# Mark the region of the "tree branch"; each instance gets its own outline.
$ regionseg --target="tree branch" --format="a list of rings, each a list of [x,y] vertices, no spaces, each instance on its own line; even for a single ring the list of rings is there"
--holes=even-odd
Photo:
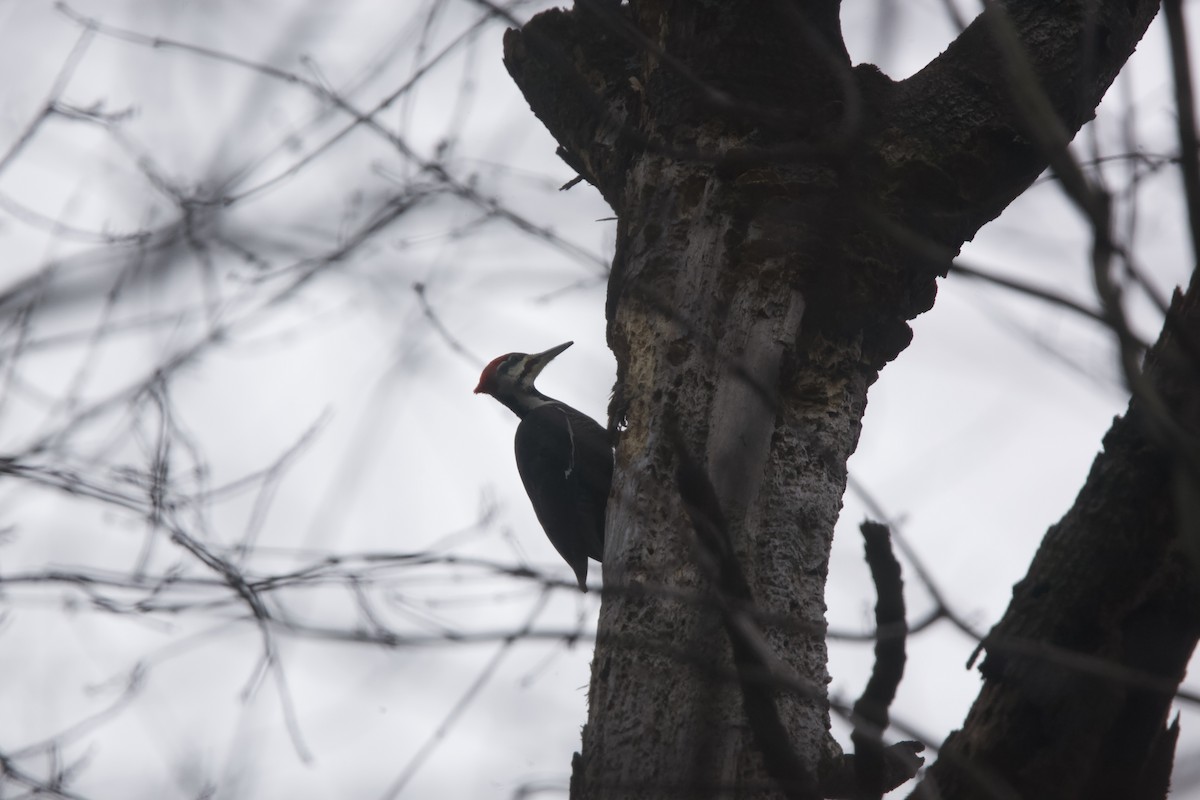
[[[1151,797],[1161,783],[1172,737],[1165,721],[1200,633],[1200,580],[1195,557],[1196,519],[1189,511],[1199,479],[1188,442],[1162,436],[1162,412],[1171,414],[1170,424],[1192,435],[1200,429],[1200,369],[1182,341],[1200,334],[1200,272],[1187,292],[1175,296],[1160,338],[1147,355],[1142,375],[1161,409],[1151,408],[1136,394],[1126,414],[1114,423],[1071,510],[1047,534],[1025,578],[1015,586],[1009,609],[983,643],[988,653],[980,668],[985,684],[961,731],[951,734],[927,777],[944,796],[968,796],[974,783],[963,766],[972,764],[996,773],[1024,797],[1031,792],[1047,799],[1089,797]]]

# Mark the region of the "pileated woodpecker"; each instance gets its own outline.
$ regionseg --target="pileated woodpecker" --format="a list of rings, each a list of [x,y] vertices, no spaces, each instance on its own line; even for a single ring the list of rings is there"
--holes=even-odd
[[[535,379],[550,361],[574,343],[567,342],[537,354],[511,353],[497,357],[484,368],[474,393],[487,393],[514,412],[521,420],[514,437],[517,467],[538,519],[553,546],[574,571],[581,591],[587,592],[588,557],[602,562],[606,505],[612,479],[613,456],[606,430],[590,417],[563,403],[543,395],[534,385]]]

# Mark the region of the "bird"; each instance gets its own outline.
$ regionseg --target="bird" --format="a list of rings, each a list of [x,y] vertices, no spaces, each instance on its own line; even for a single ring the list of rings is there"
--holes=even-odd
[[[514,445],[518,471],[537,517],[553,547],[574,571],[580,590],[587,593],[588,558],[603,562],[606,505],[612,481],[614,461],[608,433],[598,422],[570,406],[541,393],[533,383],[548,363],[574,343],[569,341],[539,353],[509,353],[495,358],[484,369],[473,393],[489,395],[514,412],[519,419]]]

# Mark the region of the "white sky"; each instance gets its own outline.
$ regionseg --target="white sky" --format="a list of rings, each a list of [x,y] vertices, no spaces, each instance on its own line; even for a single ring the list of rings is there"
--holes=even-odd
[[[490,24],[379,119],[427,161],[449,137],[453,174],[581,250],[575,257],[456,197],[430,198],[368,245],[266,311],[257,307],[296,273],[285,269],[345,242],[406,179],[432,186],[380,136],[357,129],[302,171],[228,208],[205,234],[254,245],[270,263],[251,263],[218,246],[207,265],[190,253],[146,254],[143,271],[110,309],[96,303],[129,262],[105,257],[98,238],[171,222],[176,207],[138,164],[186,193],[226,184],[233,195],[272,180],[348,122],[301,88],[196,53],[98,34],[86,47],[61,99],[120,117],[111,129],[52,117],[0,172],[0,248],[8,263],[0,287],[21,276],[43,274],[47,301],[31,336],[84,332],[75,345],[29,350],[6,380],[0,412],[0,455],[58,429],[74,410],[54,401],[74,391],[83,406],[113,394],[222,325],[228,338],[173,377],[174,477],[182,491],[222,485],[270,466],[316,423],[317,433],[281,476],[257,537],[260,567],[296,567],[295,548],[345,553],[437,550],[511,565],[520,559],[570,581],[534,519],[512,463],[510,412],[470,391],[484,362],[499,353],[577,342],[542,378],[541,389],[603,420],[615,368],[604,343],[602,270],[615,236],[610,211],[587,185],[556,192],[572,175],[500,66],[500,25]],[[194,797],[210,784],[216,797],[383,797],[502,646],[498,641],[396,648],[278,638],[298,728],[313,759],[304,764],[288,734],[274,674],[250,693],[262,642],[227,609],[146,619],[91,610],[81,590],[60,586],[8,589],[0,645],[0,752],[12,753],[110,704],[135,666],[146,670],[133,703],[66,744],[63,760],[86,759],[74,787],[88,798]],[[888,508],[949,598],[983,631],[997,620],[1046,528],[1068,508],[1111,421],[1126,405],[1105,333],[1042,304],[958,279],[943,281],[935,309],[914,322],[915,340],[874,386],[852,474]],[[443,3],[424,53],[417,48],[428,3],[359,3],[78,1],[72,7],[109,25],[214,49],[315,80],[367,110],[480,15],[470,2]],[[590,646],[551,639],[514,644],[399,797],[510,797],[523,786],[564,786],[585,711]],[[152,540],[148,565],[205,575],[137,514],[7,480],[0,488],[0,576],[50,568],[128,571]],[[966,261],[1088,301],[1092,297],[1084,227],[1051,181],[1032,189],[963,251]],[[537,607],[538,588],[465,567],[405,571],[371,596],[390,624],[405,631],[512,631]],[[0,74],[10,75],[0,109],[0,153],[8,152],[32,123],[82,29],[47,2],[0,2]],[[852,55],[902,78],[941,50],[954,34],[938,0],[846,1],[843,26]],[[938,626],[915,638],[894,715],[939,742],[963,717],[980,684],[963,666],[975,643]],[[1164,36],[1157,22],[1102,109],[1095,135],[1102,152],[1118,152],[1128,99],[1146,152],[1171,153],[1172,114]],[[162,428],[152,397],[131,418],[119,408],[74,432],[75,470],[139,492],[123,469],[145,469]],[[1142,182],[1138,254],[1163,293],[1189,273],[1176,176],[1165,169]],[[864,630],[874,603],[856,529],[866,511],[848,494],[826,592],[834,629]],[[189,520],[212,545],[235,546],[257,517],[253,493],[222,499]],[[288,613],[315,624],[368,626],[343,588],[289,593]],[[559,590],[536,619],[539,630],[592,629],[598,600]],[[870,668],[869,646],[832,645],[833,692],[856,697]],[[1192,782],[1174,796],[1200,798],[1200,716],[1185,708],[1178,777]],[[411,286],[421,281],[440,321],[472,354],[459,356],[428,323]],[[89,345],[86,333],[147,316],[171,321]],[[912,571],[908,571],[910,618],[929,607]],[[495,512],[483,531],[445,539],[477,523],[484,508]],[[1157,319],[1137,303],[1137,320],[1151,336]],[[22,761],[31,774],[43,774],[47,760]]]

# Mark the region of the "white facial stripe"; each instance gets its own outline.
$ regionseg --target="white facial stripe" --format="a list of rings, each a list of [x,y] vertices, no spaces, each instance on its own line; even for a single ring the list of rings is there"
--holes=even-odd
[[[570,477],[574,467],[575,446],[572,427],[569,415],[564,411],[560,409],[560,413],[564,416],[568,433],[570,445],[569,458],[569,462],[564,474],[564,478]]]

